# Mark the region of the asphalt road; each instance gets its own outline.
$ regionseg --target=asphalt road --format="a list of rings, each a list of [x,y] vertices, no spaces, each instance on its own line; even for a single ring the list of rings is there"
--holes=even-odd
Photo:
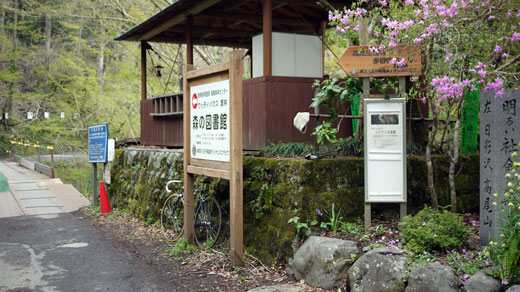
[[[59,180],[49,179],[37,173],[23,169],[12,163],[0,162],[0,172],[8,179],[10,191],[0,194],[0,291],[165,291],[154,274],[132,261],[132,255],[116,248],[108,241],[97,234],[78,210],[89,202],[70,186],[62,184]]]

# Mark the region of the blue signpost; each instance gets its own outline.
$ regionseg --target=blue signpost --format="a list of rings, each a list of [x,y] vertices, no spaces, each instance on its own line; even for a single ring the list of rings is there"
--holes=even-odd
[[[108,137],[109,133],[108,128],[108,124],[106,123],[104,124],[97,125],[88,127],[88,139],[89,161],[93,167],[92,181],[93,199],[93,207],[96,208],[97,194],[96,195],[97,177],[97,163],[107,163],[108,141]]]

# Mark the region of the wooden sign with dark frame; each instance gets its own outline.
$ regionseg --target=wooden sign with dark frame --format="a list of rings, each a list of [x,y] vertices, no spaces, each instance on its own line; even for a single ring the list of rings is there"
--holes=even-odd
[[[194,175],[202,175],[230,180],[230,249],[232,265],[239,266],[243,264],[243,182],[242,133],[242,58],[245,52],[241,50],[234,50],[230,55],[228,62],[197,70],[191,65],[186,65],[184,71],[184,172],[184,235],[189,243],[194,243]],[[196,129],[191,116],[191,110],[215,106],[220,102],[225,105],[225,101],[213,101],[207,104],[199,103],[197,95],[192,93],[192,88],[200,88],[204,86],[211,88],[205,92],[207,96],[220,94],[229,89],[229,115],[227,115],[226,126],[229,130],[229,137],[224,137],[228,134],[221,134],[218,140],[229,139],[229,148],[225,150],[218,150],[219,157],[215,159],[204,157],[203,153],[216,153],[213,149],[208,148],[203,151],[197,150],[197,146],[191,143],[191,136],[192,128]],[[211,90],[212,85],[226,84],[224,89]],[[212,126],[208,126],[207,130],[213,130]],[[212,145],[205,145],[211,148]]]

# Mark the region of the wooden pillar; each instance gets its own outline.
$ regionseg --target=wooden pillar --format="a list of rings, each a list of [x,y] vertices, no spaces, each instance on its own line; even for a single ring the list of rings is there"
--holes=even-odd
[[[147,63],[146,52],[148,45],[145,41],[141,41],[141,94],[142,100],[146,100],[147,98],[147,73],[146,69],[147,67]]]
[[[241,78],[242,74],[242,61],[243,51],[239,50],[234,50],[230,56],[230,93],[233,98],[231,108],[230,149],[231,151],[230,160],[230,222],[231,226],[230,231],[230,240],[231,260],[233,266],[243,266],[243,258],[244,254],[243,245],[243,155],[242,151],[243,145],[242,120],[242,82]]]
[[[193,17],[189,14],[186,19],[186,40],[187,60],[187,64],[193,65],[193,37],[192,33],[193,21]]]
[[[193,244],[195,243],[195,231],[194,227],[195,223],[194,212],[194,174],[188,172],[188,165],[190,165],[191,159],[191,155],[185,155],[184,158],[184,236],[188,243]],[[183,117],[184,134],[183,135],[184,148],[185,154],[190,147],[190,128],[191,124],[190,117],[190,108],[191,102],[189,97],[185,96],[183,103],[184,114]],[[183,92],[188,93],[187,71],[188,72],[194,69],[193,65],[188,64],[184,69],[183,75],[184,77],[183,88],[184,86]]]
[[[263,0],[263,76],[272,76],[272,0]]]
[[[323,21],[321,24],[322,50],[322,75],[325,75],[325,53],[327,48],[326,47],[326,36],[327,22]]]

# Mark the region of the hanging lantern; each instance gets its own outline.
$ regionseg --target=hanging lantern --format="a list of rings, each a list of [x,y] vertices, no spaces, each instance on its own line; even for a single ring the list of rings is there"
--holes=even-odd
[[[162,75],[161,71],[164,67],[160,65],[158,65],[153,68],[155,68],[155,72],[157,77],[161,77]]]

